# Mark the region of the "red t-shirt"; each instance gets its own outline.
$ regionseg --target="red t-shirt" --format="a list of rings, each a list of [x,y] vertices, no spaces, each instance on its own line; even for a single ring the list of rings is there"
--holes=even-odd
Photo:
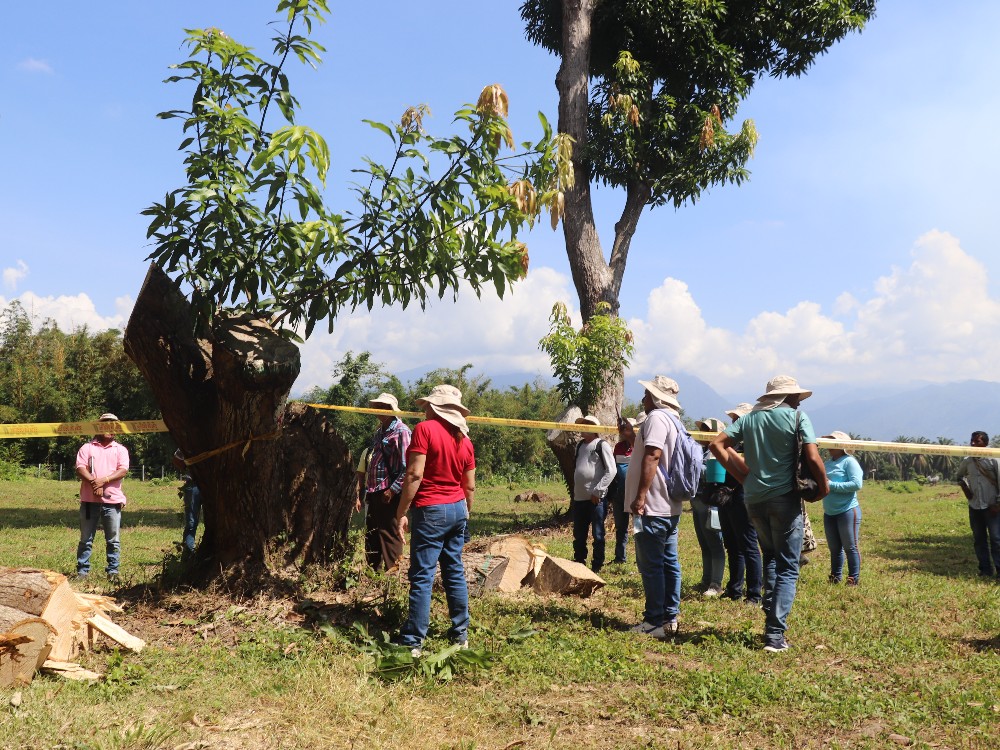
[[[466,436],[459,443],[446,426],[436,419],[429,419],[419,423],[415,426],[407,453],[407,464],[410,464],[412,454],[422,454],[426,456],[422,481],[412,503],[416,507],[453,503],[466,499],[461,483],[463,475],[475,466],[473,445]]]

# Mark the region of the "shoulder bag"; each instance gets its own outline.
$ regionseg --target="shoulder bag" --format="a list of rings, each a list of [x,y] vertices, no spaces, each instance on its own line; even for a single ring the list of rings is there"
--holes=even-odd
[[[800,413],[796,408],[795,435],[794,478],[794,492],[804,501],[813,502],[819,499],[819,485],[812,475],[808,465],[804,460],[805,446],[802,440],[800,429]]]

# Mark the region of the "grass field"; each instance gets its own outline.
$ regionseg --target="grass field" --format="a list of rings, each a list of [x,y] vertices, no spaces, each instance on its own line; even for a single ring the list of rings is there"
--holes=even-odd
[[[863,584],[855,590],[826,583],[828,556],[823,540],[803,573],[790,624],[791,651],[773,656],[760,651],[763,614],[747,605],[701,598],[694,589],[702,573],[690,513],[681,522],[681,553],[684,581],[680,636],[665,644],[623,632],[641,615],[641,585],[633,564],[605,570],[608,586],[589,600],[487,595],[472,602],[472,643],[492,655],[492,667],[460,671],[450,683],[427,677],[388,682],[374,674],[374,658],[327,626],[364,622],[375,632],[397,627],[405,609],[405,592],[397,581],[367,577],[357,558],[337,573],[350,587],[335,591],[322,583],[329,575],[306,577],[299,597],[234,600],[220,593],[144,590],[136,584],[154,582],[180,534],[180,506],[174,486],[128,482],[129,505],[123,520],[123,624],[150,644],[140,656],[103,650],[86,656],[83,663],[108,675],[101,684],[65,683],[41,676],[20,692],[20,705],[10,705],[11,691],[1,695],[0,747],[82,750],[325,748],[566,748],[876,748],[881,747],[998,748],[1000,739],[1000,587],[977,578],[964,502],[953,486],[897,493],[875,485],[863,491]],[[73,571],[77,532],[75,486],[71,482],[31,481],[0,483],[0,564]],[[480,492],[473,535],[504,533],[551,517],[559,503],[514,504],[515,488],[505,486]],[[571,543],[565,528],[534,532],[553,554],[570,555]],[[436,595],[430,649],[443,647],[447,613]],[[103,541],[99,534],[93,569],[103,570]],[[812,506],[813,527],[822,534],[821,507]],[[101,576],[92,574],[89,587],[102,589]],[[556,485],[537,488],[562,495]]]

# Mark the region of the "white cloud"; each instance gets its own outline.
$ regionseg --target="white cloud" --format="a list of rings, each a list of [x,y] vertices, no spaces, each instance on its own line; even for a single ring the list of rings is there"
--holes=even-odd
[[[45,60],[29,57],[17,63],[17,69],[24,72],[32,73],[53,74],[54,71],[50,64]]]
[[[755,315],[741,333],[709,327],[685,283],[669,278],[649,295],[647,318],[630,321],[637,339],[637,356],[632,370],[643,373],[681,371],[697,375],[720,391],[756,391],[770,377],[782,371],[796,376],[801,382],[818,385],[844,381],[880,383],[922,380],[943,382],[966,379],[995,380],[1000,369],[1000,351],[990,344],[1000,336],[1000,300],[989,297],[987,272],[981,262],[964,252],[955,236],[932,230],[915,242],[910,266],[904,269],[896,268],[874,282],[870,297],[860,300],[845,292],[837,298],[832,315],[824,313],[817,303],[804,301],[784,312],[764,311]]]
[[[15,262],[15,267],[8,267],[2,270],[2,274],[4,287],[12,291],[16,290],[18,283],[29,274],[29,268],[23,260],[19,259]]]
[[[122,297],[115,300],[116,312],[109,316],[101,315],[88,295],[84,293],[72,296],[51,296],[41,297],[27,290],[17,298],[27,314],[36,326],[47,320],[54,320],[61,330],[69,332],[85,325],[92,333],[113,328],[123,329],[126,323],[133,303],[130,297]],[[0,296],[0,308],[4,308],[11,302]]]
[[[918,381],[945,382],[966,379],[996,380],[1000,367],[1000,350],[991,343],[1000,338],[1000,300],[990,296],[988,275],[982,263],[964,251],[955,236],[934,230],[916,240],[908,267],[894,268],[872,282],[868,293],[857,292],[857,275],[851,278],[855,292],[840,294],[829,313],[814,301],[805,300],[784,311],[759,310],[739,332],[709,325],[686,283],[668,277],[648,295],[646,314],[628,321],[636,337],[636,352],[629,376],[677,372],[693,373],[723,393],[755,393],[775,373],[791,373],[808,387],[843,382],[879,384]],[[393,373],[472,364],[479,370],[496,375],[514,372],[549,373],[549,362],[536,343],[548,331],[550,310],[556,301],[567,303],[579,325],[575,292],[568,276],[543,266],[534,270],[501,301],[490,288],[479,298],[464,284],[457,302],[434,299],[426,309],[377,308],[370,312],[362,310],[338,320],[332,335],[317,330],[302,348],[302,371],[294,392],[331,384],[333,367],[347,351],[369,351]],[[66,331],[85,324],[93,331],[124,327],[134,302],[129,296],[114,299],[115,313],[102,315],[87,295],[43,297],[27,291],[18,299],[37,323],[51,317]]]

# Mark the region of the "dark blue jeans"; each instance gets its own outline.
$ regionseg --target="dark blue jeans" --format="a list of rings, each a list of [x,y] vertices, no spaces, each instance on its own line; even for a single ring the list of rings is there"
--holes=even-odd
[[[980,574],[1000,576],[1000,514],[995,515],[986,510],[978,510],[970,508],[969,513],[970,526],[972,531],[974,547]]]
[[[747,505],[748,514],[755,527],[762,552],[765,594],[763,605],[766,613],[765,630],[765,640],[769,643],[780,641],[787,628],[787,618],[792,608],[796,592],[803,533],[801,502],[798,496],[791,494]]]
[[[747,601],[759,603],[761,599],[762,579],[762,561],[756,531],[748,515],[741,491],[724,506],[720,508],[720,519],[724,544],[727,552],[729,568],[729,580],[724,595],[735,600],[745,596]]]
[[[586,564],[588,533],[592,532],[593,538],[593,548],[592,567],[594,571],[599,571],[603,566],[605,559],[605,523],[606,503],[600,502],[595,505],[589,501],[576,501],[572,502],[574,540],[573,544],[574,554],[574,561]]]
[[[196,485],[190,485],[184,489],[183,499],[184,503],[184,526],[182,539],[184,552],[188,554],[193,553],[195,548],[196,529],[199,522],[201,506],[200,491]]]
[[[468,515],[465,499],[458,502],[412,509],[409,578],[409,617],[400,632],[400,642],[409,647],[421,647],[429,629],[432,587],[436,569],[439,561],[451,622],[448,635],[452,642],[465,642],[469,625],[468,590],[462,558]]]
[[[709,527],[711,507],[698,498],[692,498],[691,505],[696,535],[702,555],[702,574],[701,583],[702,587],[717,586],[721,588],[726,558],[723,538],[721,530],[714,530]]]
[[[636,559],[643,585],[645,597],[644,621],[655,626],[659,626],[677,619],[681,595],[681,570],[678,552],[678,528],[679,516],[657,517],[641,515],[642,530],[635,534]]]
[[[618,463],[616,476],[609,488],[606,498],[606,506],[610,506],[615,528],[615,541],[614,560],[617,564],[626,562],[627,551],[630,522],[630,512],[625,508],[624,495],[624,486],[628,465]]]
[[[824,527],[831,556],[831,576],[837,580],[841,580],[844,561],[846,555],[849,577],[858,583],[860,575],[861,558],[859,546],[860,525],[862,517],[860,505],[835,515],[824,514]]]

